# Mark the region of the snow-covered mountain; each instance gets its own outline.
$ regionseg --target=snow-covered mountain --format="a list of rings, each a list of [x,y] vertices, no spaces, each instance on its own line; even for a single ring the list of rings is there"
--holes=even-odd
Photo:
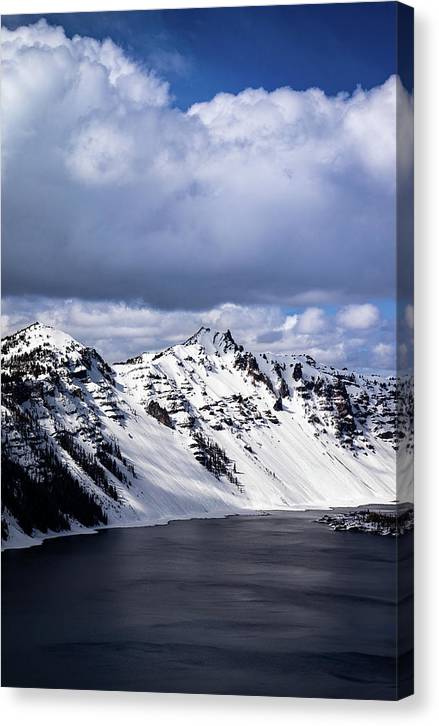
[[[46,325],[36,323],[3,340],[2,472],[3,476],[2,536],[7,546],[21,546],[52,533],[88,528],[164,522],[173,518],[217,516],[229,513],[267,509],[319,507],[411,500],[410,458],[413,446],[412,421],[413,397],[409,380],[364,375],[317,364],[310,356],[251,353],[235,342],[230,331],[223,333],[202,328],[184,343],[158,353],[145,353],[124,363],[108,365],[94,349],[85,347],[69,336]]]

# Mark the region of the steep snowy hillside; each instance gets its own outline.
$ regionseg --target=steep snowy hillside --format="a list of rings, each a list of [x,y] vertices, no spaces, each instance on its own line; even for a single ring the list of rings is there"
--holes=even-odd
[[[119,525],[165,521],[170,518],[229,512],[240,507],[235,503],[237,488],[211,475],[184,446],[177,433],[159,423],[123,391],[112,370],[93,349],[85,348],[67,335],[38,323],[3,340],[2,472],[3,491],[2,536],[11,546],[29,543],[29,538],[48,533],[102,525]]]
[[[119,379],[146,410],[159,411],[197,453],[202,454],[203,442],[213,442],[226,452],[233,465],[232,472],[241,491],[255,507],[267,507],[267,492],[273,506],[333,505],[354,502],[395,500],[396,459],[402,449],[411,451],[413,444],[411,427],[413,399],[407,383],[395,378],[387,379],[320,366],[308,355],[276,355],[246,351],[235,342],[230,332],[222,333],[202,328],[184,343],[157,354],[148,353],[115,366]]]
[[[18,546],[50,533],[93,527],[149,523],[190,516],[212,516],[241,511],[395,501],[396,456],[412,451],[411,416],[412,397],[407,383],[321,367],[310,356],[253,354],[235,343],[230,332],[220,333],[203,328],[186,342],[157,354],[147,353],[111,368],[95,350],[82,346],[64,333],[37,323],[3,340],[2,349],[3,364],[2,451],[3,491],[2,536],[8,546]],[[408,476],[398,498],[409,498]]]

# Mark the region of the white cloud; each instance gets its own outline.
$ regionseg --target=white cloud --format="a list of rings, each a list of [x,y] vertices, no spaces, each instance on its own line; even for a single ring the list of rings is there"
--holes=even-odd
[[[397,364],[400,371],[404,371],[408,366],[410,361],[409,354],[409,349],[406,343],[401,343],[398,347],[398,359]]]
[[[309,334],[321,332],[326,326],[325,314],[322,309],[314,307],[308,308],[300,315],[297,330],[302,333],[307,333]]]
[[[73,138],[66,160],[66,164],[74,176],[86,183],[104,184],[109,183],[117,184],[124,183],[129,176],[135,154],[135,149],[131,139],[118,129],[101,123],[91,123]]]
[[[172,74],[177,76],[186,77],[190,74],[192,66],[190,59],[175,50],[156,49],[149,55],[149,60],[152,67],[165,74]]]
[[[341,309],[337,315],[337,320],[338,324],[347,329],[362,330],[368,329],[378,324],[380,317],[379,310],[375,305],[369,304],[364,304],[360,305],[356,304],[352,304]]]
[[[328,347],[323,348],[316,346],[311,347],[305,351],[318,362],[335,366],[345,364],[347,359],[347,353],[345,345],[342,341]]]
[[[375,358],[375,362],[378,367],[388,369],[392,368],[394,369],[396,365],[395,356],[395,349],[393,344],[381,342],[374,346],[373,351]]]
[[[298,320],[299,319],[298,315],[286,315],[284,323],[282,325],[281,329],[286,332],[290,332],[291,331],[297,326]]]
[[[212,309],[230,301],[240,305],[306,304],[311,307],[332,301],[393,294],[395,285],[394,240],[394,141],[398,79],[391,78],[376,89],[329,97],[316,88],[304,91],[247,89],[236,95],[221,94],[184,112],[172,106],[169,84],[154,72],[133,62],[110,39],[102,42],[78,36],[68,40],[62,30],[42,22],[13,31],[3,30],[3,252],[4,288],[7,293],[110,299],[140,299],[158,308]]]
[[[405,308],[405,321],[408,327],[412,330],[414,327],[414,309],[413,305],[408,304]]]

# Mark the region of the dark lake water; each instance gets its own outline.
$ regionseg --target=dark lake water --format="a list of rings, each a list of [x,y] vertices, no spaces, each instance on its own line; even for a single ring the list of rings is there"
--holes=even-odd
[[[5,686],[351,698],[393,699],[399,696],[411,691],[412,660],[409,629],[412,605],[410,569],[412,534],[395,539],[356,532],[336,532],[314,521],[318,513],[298,512],[265,516],[174,522],[165,526],[102,531],[98,534],[54,539],[32,549],[3,552],[2,682]],[[397,659],[397,621],[400,629],[400,653]],[[397,547],[401,564],[397,577]],[[396,616],[398,596],[400,600],[399,622]]]

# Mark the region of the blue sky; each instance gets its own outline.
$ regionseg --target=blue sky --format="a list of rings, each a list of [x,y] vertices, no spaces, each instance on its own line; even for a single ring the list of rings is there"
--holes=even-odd
[[[37,318],[52,320],[115,359],[175,342],[201,323],[233,328],[247,344],[260,347],[270,342],[277,351],[302,348],[338,365],[391,368],[395,353],[395,203],[394,118],[396,93],[400,93],[410,119],[410,97],[393,77],[398,69],[406,90],[412,92],[411,64],[397,63],[396,2],[323,5],[3,16],[4,56],[3,300],[6,331]]]
[[[380,84],[396,71],[396,47],[395,24],[397,3],[390,2],[282,6],[243,8],[189,9],[178,11],[141,11],[2,16],[2,24],[11,29],[34,22],[45,16],[51,24],[62,25],[70,38],[75,34],[90,36],[102,40],[109,36],[133,58],[147,63],[159,52],[163,57],[167,77],[171,78],[176,104],[183,109],[196,102],[208,100],[221,91],[236,93],[247,87],[263,87],[270,90],[286,85],[298,90],[316,86],[331,95],[341,91],[353,92],[358,84],[368,89]],[[411,91],[412,80],[408,72],[403,80]],[[172,54],[182,60],[172,66]],[[166,67],[166,53],[170,62]]]

